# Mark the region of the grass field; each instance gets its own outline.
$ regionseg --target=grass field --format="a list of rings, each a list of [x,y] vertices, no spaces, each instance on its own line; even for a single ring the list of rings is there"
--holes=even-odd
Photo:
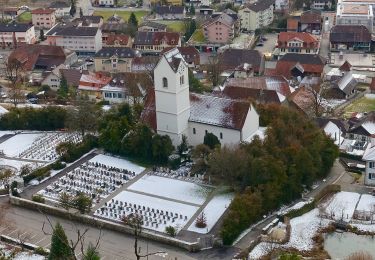
[[[132,12],[133,11],[118,11],[112,10],[114,11],[96,11],[95,10],[94,15],[99,15],[103,17],[104,21],[105,21],[111,16],[114,14],[115,14],[121,17],[124,21],[128,21],[129,18]],[[148,14],[148,12],[146,11],[134,11],[134,13],[137,19],[139,24],[142,22],[144,16]]]
[[[365,112],[374,111],[375,109],[375,99],[371,99],[364,97],[362,97],[346,107],[345,110],[345,115],[349,115],[354,112]]]
[[[158,23],[167,25],[167,29],[168,27],[171,31],[178,32],[184,34],[185,32],[185,26],[183,21],[155,21]]]
[[[195,42],[200,43],[204,43],[205,41],[204,32],[203,34],[203,29],[196,29],[196,30],[191,37],[191,39]]]
[[[31,12],[25,11],[27,12],[24,12],[17,17],[17,21],[23,23],[31,22],[32,21],[32,17]]]

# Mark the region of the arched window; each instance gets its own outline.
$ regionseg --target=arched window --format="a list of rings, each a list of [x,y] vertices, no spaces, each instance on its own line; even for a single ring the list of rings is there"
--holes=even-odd
[[[164,88],[168,88],[168,81],[166,77],[163,77],[163,86]]]

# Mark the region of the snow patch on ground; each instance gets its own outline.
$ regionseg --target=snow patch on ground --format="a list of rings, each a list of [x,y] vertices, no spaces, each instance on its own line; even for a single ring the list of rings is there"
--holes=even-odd
[[[20,134],[16,135],[13,137],[0,144],[0,150],[3,150],[4,154],[10,157],[14,157],[19,155],[22,152],[31,146],[34,141],[34,140],[43,135],[44,134],[36,133],[29,133],[25,134]]]
[[[44,165],[41,163],[32,163],[24,161],[6,159],[2,158],[0,158],[0,166],[8,166],[17,169],[18,171],[23,167],[21,166],[27,165],[31,165],[29,166],[33,169],[37,169],[36,168]]]
[[[351,192],[339,192],[334,195],[332,199],[325,203],[326,211],[326,213],[333,217],[336,220],[340,220],[343,218],[344,221],[349,222],[352,218],[356,205],[360,197],[360,194]]]
[[[128,190],[140,191],[148,194],[155,195],[191,203],[202,205],[205,201],[207,197],[208,193],[212,191],[212,189],[201,185],[189,182],[182,181],[180,180],[151,175],[145,175],[140,179],[136,182],[128,187]]]
[[[207,223],[207,227],[205,228],[198,228],[195,226],[196,218],[187,230],[203,234],[207,234],[213,227],[229,206],[234,196],[234,194],[230,193],[232,194],[223,194],[214,196],[205,207],[203,211],[206,217]]]
[[[0,131],[0,137],[1,137],[8,134],[14,134],[14,131]]]
[[[365,194],[363,194],[357,206],[356,210],[361,211],[370,211],[375,209],[375,197],[371,195]]]
[[[130,171],[134,171],[136,175],[144,171],[145,169],[146,168],[137,165],[127,160],[110,156],[100,154],[91,159],[90,162],[95,162],[107,165],[107,166],[118,167],[116,168],[126,169]]]

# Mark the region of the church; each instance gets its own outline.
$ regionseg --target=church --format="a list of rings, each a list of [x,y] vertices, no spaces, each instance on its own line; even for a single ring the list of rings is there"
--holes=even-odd
[[[151,127],[161,135],[168,135],[175,146],[179,145],[183,135],[187,136],[189,144],[194,146],[203,143],[204,137],[206,133],[212,133],[217,136],[221,144],[236,144],[242,142],[250,141],[257,132],[259,128],[259,116],[255,109],[249,102],[225,98],[213,95],[207,95],[192,93],[189,92],[188,65],[176,48],[164,53],[157,64],[154,70],[154,82],[155,86],[153,90],[149,92],[145,102],[145,106],[140,119]]]

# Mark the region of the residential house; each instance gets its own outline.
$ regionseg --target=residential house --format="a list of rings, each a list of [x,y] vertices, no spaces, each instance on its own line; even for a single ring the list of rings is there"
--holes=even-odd
[[[181,20],[185,18],[186,10],[185,11],[185,6],[176,6],[173,5],[169,6],[156,6],[155,11],[155,17],[156,19],[167,20]]]
[[[202,25],[203,30],[206,41],[212,43],[225,44],[231,42],[235,36],[237,32],[236,20],[234,20],[229,14],[223,13],[215,17],[211,18]]]
[[[55,10],[50,8],[39,8],[31,11],[32,17],[32,24],[36,27],[42,29],[48,29],[52,28],[55,24],[56,23]]]
[[[373,8],[371,5],[358,3],[352,4],[342,3],[337,5],[336,20],[336,25],[363,25],[368,29],[370,33],[373,33],[373,29],[374,17]]]
[[[300,112],[309,117],[315,117],[321,110],[321,108],[316,106],[314,93],[318,92],[315,88],[315,90],[308,86],[303,86],[298,88],[288,97],[288,101],[289,107],[293,108]]]
[[[292,18],[288,18],[287,21],[287,31],[290,32],[299,32],[299,27],[300,25],[299,18],[295,18],[296,17]]]
[[[30,24],[9,23],[5,24],[6,23],[0,23],[0,46],[3,48],[16,48],[21,45],[26,44],[34,44],[36,40],[34,26]]]
[[[363,25],[337,25],[331,28],[330,35],[330,47],[331,51],[342,51],[346,50],[355,51],[362,51],[369,52],[371,49],[371,39],[372,39],[370,31]]]
[[[247,141],[259,130],[259,117],[256,111],[250,102],[219,97],[210,95],[194,94],[189,92],[188,67],[181,55],[177,49],[172,49],[162,55],[154,71],[155,90],[150,90],[146,98],[144,109],[141,116],[141,121],[152,127],[161,135],[169,135],[174,146],[181,143],[182,136],[185,135],[190,145],[197,145],[202,143],[205,135],[208,133],[212,133],[217,136],[222,145],[236,144]]]
[[[291,53],[287,53],[277,61],[276,68],[266,71],[266,75],[279,75],[283,76],[288,79],[297,78],[303,78],[306,76],[321,77],[326,62],[323,57],[319,55],[313,54],[315,55],[307,54]]]
[[[9,60],[15,59],[22,63],[23,69],[28,72],[35,70],[40,70],[44,71],[48,70],[50,71],[54,68],[62,64],[69,66],[77,61],[77,55],[73,52],[64,48],[56,46],[51,46],[31,44],[25,44],[12,51],[9,56]]]
[[[181,0],[165,0],[164,2],[166,5],[181,6],[183,5],[183,1]],[[150,0],[150,4],[154,6],[155,6],[159,4],[160,4],[160,0]]]
[[[311,4],[311,9],[319,10],[323,10],[327,11],[331,9],[332,7],[332,0],[313,0]]]
[[[47,39],[46,44],[53,46],[60,46],[68,49],[73,50],[79,55],[93,55],[102,48],[102,36],[101,31],[98,27],[94,27],[76,26],[69,24],[57,24],[52,28],[45,34]]]
[[[306,32],[314,34],[319,34],[321,33],[322,25],[322,20],[320,11],[315,10],[311,10],[305,12],[301,14],[299,21],[299,31],[304,32]]]
[[[132,39],[129,35],[121,34],[108,34],[105,41],[103,41],[103,46],[106,47],[132,47]]]
[[[0,7],[0,14],[3,19],[14,19],[19,15],[22,13],[22,9],[21,11],[18,7],[8,7],[4,6],[6,7]]]
[[[50,2],[49,8],[55,10],[55,14],[56,18],[58,18],[70,16],[70,11],[71,7],[70,2],[66,1],[55,1],[51,3]]]
[[[132,66],[132,62],[135,56],[136,56],[136,52],[132,49],[128,47],[104,47],[95,54],[94,58],[95,70],[100,71],[112,73],[125,72],[131,72]]]
[[[125,23],[124,19],[116,14],[115,14],[111,16],[107,19],[107,23],[112,24],[121,24]]]
[[[166,48],[175,47],[181,47],[181,39],[179,33],[171,32],[140,32],[138,31],[134,39],[133,47],[138,50],[144,53],[159,53]]]
[[[151,55],[149,56],[135,57],[132,62],[132,67],[131,71],[133,72],[140,73],[145,73],[152,74],[155,67],[160,57]]]
[[[375,147],[374,142],[371,142],[367,147],[362,157],[362,160],[366,162],[365,171],[364,184],[367,185],[371,186],[375,186]]]
[[[119,73],[114,75],[111,81],[105,86],[101,89],[102,91],[103,100],[107,101],[111,104],[121,103],[138,104],[143,103],[146,94],[149,90],[153,88],[153,82],[149,74],[145,73]]]
[[[347,138],[353,140],[361,141],[362,143],[361,147],[364,149],[368,143],[370,143],[375,137],[375,112],[371,110],[371,112],[364,114],[355,115],[349,119],[348,124],[349,122],[349,128],[346,135]]]
[[[101,89],[105,86],[111,81],[111,77],[105,75],[104,73],[100,72],[94,73],[90,72],[89,74],[82,74],[80,78],[79,83],[78,89],[80,93],[84,96],[88,96],[89,99],[94,101],[98,101],[102,100],[102,91]]]
[[[162,24],[150,21],[147,21],[143,23],[138,27],[138,31],[143,32],[166,32],[167,30],[167,25]]]
[[[97,16],[91,15],[93,16],[84,16],[77,18],[72,21],[72,23],[79,27],[94,27],[101,28],[103,24],[103,17],[101,16]]]
[[[102,42],[105,43],[110,35],[119,34],[123,34],[127,27],[127,24],[125,23],[103,23],[102,27],[101,25],[102,38]]]
[[[60,65],[55,68],[51,71],[48,71],[47,74],[41,83],[41,85],[46,85],[50,87],[51,89],[56,91],[59,89],[62,78],[66,80],[68,86],[78,88],[80,79],[82,74],[88,75],[88,70],[72,69],[66,68],[66,66],[64,65]]]
[[[315,119],[315,121],[318,127],[323,130],[325,134],[333,140],[336,145],[341,145],[345,138],[345,135],[348,127],[345,123],[345,122],[339,119],[329,118],[324,118],[320,117]]]
[[[241,29],[249,31],[254,31],[261,28],[266,27],[272,23],[274,18],[273,14],[274,10],[274,6],[275,0],[262,0],[251,4],[247,4],[238,12],[241,22]]]
[[[256,50],[240,49],[227,49],[219,55],[219,62],[220,70],[229,72],[230,74],[234,72],[238,66],[245,63],[251,65],[255,75],[262,75],[264,71],[265,62],[263,54]]]
[[[187,64],[190,68],[194,68],[199,67],[200,63],[200,55],[199,51],[194,47],[192,46],[187,46],[183,47],[177,47],[177,48]],[[166,48],[161,54],[168,51],[172,49],[173,48]]]
[[[278,36],[276,48],[274,52],[275,56],[281,57],[287,53],[294,53],[313,54],[317,54],[319,51],[320,42],[318,38],[311,34],[303,32],[280,32]]]
[[[95,0],[94,3],[96,5],[98,5],[102,7],[114,7],[115,3],[115,0]]]
[[[258,103],[273,104],[282,104],[286,102],[288,97],[294,90],[291,86],[290,88],[288,81],[284,77],[280,76],[268,76],[264,77],[259,77],[237,78],[229,78],[224,84],[221,94],[226,97],[233,99],[251,100]]]
[[[290,5],[290,1],[288,0],[275,0],[275,10],[274,8],[275,12],[285,13],[288,13]]]
[[[252,65],[247,63],[242,63],[244,64],[241,64],[235,68],[233,75],[234,78],[246,78],[253,77],[254,75],[254,71]]]
[[[352,72],[348,70],[348,72],[343,75],[344,76],[336,77],[338,78],[334,77],[331,79],[331,88],[329,92],[330,96],[337,99],[348,99],[353,97],[356,93],[356,88],[358,83],[356,79],[353,76]]]

